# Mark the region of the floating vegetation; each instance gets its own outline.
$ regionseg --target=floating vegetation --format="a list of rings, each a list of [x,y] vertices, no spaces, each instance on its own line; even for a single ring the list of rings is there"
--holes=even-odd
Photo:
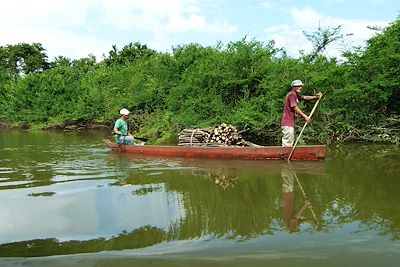
[[[225,189],[229,187],[233,187],[237,184],[239,177],[226,172],[218,171],[220,172],[214,173],[208,173],[206,176],[207,178],[212,180],[214,181],[216,185],[220,186],[224,189]]]
[[[35,197],[46,196],[44,197],[48,196],[52,196],[56,194],[55,192],[43,192],[41,193],[33,193],[26,195],[29,196]]]
[[[149,193],[156,192],[160,191],[161,190],[161,186],[145,186],[147,187],[143,187],[139,189],[132,191],[132,194],[135,195],[145,195]]]

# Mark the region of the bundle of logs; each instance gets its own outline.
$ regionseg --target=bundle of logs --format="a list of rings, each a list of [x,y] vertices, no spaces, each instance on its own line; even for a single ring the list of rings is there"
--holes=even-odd
[[[179,138],[179,144],[177,145],[184,146],[240,146],[244,146],[255,145],[251,143],[246,141],[242,137],[240,132],[233,126],[223,123],[213,129],[185,129],[180,133]]]

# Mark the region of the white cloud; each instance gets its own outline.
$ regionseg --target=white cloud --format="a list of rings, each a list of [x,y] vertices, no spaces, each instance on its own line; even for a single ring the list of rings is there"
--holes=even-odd
[[[2,37],[0,45],[4,45],[22,43],[41,43],[46,50],[50,60],[57,56],[61,55],[73,58],[79,58],[84,57],[91,53],[95,54],[101,54],[94,48],[100,46],[105,42],[96,38],[74,31],[84,27],[87,20],[87,13],[94,1],[64,0],[55,1],[49,0],[40,0],[36,1],[22,0],[15,0],[2,3],[2,9],[0,9],[0,25],[1,23],[0,34]]]
[[[287,24],[283,24],[281,25],[275,25],[265,29],[264,31],[268,33],[271,33],[282,32],[287,34],[290,30],[290,26]]]
[[[139,0],[132,0],[128,2],[121,0],[101,0],[98,5],[103,9],[104,15],[103,25],[109,26],[124,30],[133,28],[150,31],[153,33],[165,32],[170,33],[197,31],[199,32],[210,31],[214,33],[232,33],[237,29],[225,21],[221,26],[221,22],[209,22],[206,17],[201,15],[201,7],[193,0],[173,0],[165,1],[149,0],[145,1]]]
[[[304,36],[303,31],[311,33],[317,30],[318,26],[325,28],[331,27],[331,29],[341,25],[341,33],[346,36],[344,41],[349,45],[354,46],[361,46],[365,45],[365,41],[373,37],[374,32],[367,28],[367,26],[379,26],[383,27],[388,25],[388,22],[379,21],[357,20],[351,20],[327,16],[317,12],[313,8],[307,7],[302,9],[292,8],[291,13],[292,22],[291,26],[287,25],[273,26],[263,30],[268,33],[268,36],[274,39],[278,47],[285,47],[291,55],[297,56],[300,49],[306,52],[311,51],[312,47],[311,43]],[[329,46],[324,54],[340,58],[342,47],[340,41]]]
[[[315,27],[320,22],[324,23],[324,21],[327,17],[323,16],[323,15],[318,13],[314,10],[311,8],[307,7],[303,9],[292,8],[291,13],[291,17],[296,27],[305,28]]]
[[[263,2],[261,5],[265,8],[270,9],[274,7],[275,5],[271,2]]]
[[[115,43],[119,47],[128,43],[138,41],[160,51],[169,51],[171,47],[184,43],[199,42],[203,44],[235,38],[234,34],[239,32],[239,28],[226,18],[223,10],[218,10],[224,2],[200,0],[52,0],[14,0],[3,2],[0,11],[0,46],[22,42],[30,43],[35,42],[41,43],[47,51],[50,59],[56,56],[61,55],[76,59],[92,54],[101,60],[101,55],[107,53]],[[310,50],[312,45],[305,39],[302,31],[311,32],[316,30],[319,24],[323,27],[335,27],[341,24],[343,34],[354,33],[350,40],[352,44],[356,45],[370,38],[374,34],[365,26],[387,26],[386,22],[359,20],[351,20],[332,17],[320,13],[309,7],[299,9],[295,8],[289,9],[287,1],[267,1],[262,2],[262,6],[266,9],[275,9],[280,10],[286,5],[284,12],[289,15],[284,18],[287,24],[273,26],[264,30],[267,35],[267,40],[274,39],[278,46],[285,47],[293,54],[297,54],[299,49]],[[236,17],[234,23],[238,22],[244,17]],[[377,3],[382,0],[368,0]],[[258,28],[253,34],[257,35]],[[215,17],[211,19],[207,14]],[[253,20],[250,16],[247,20]]]
[[[88,56],[90,54],[94,54],[96,58],[101,59],[104,52],[111,50],[112,43],[106,41],[101,39],[85,35],[80,35],[75,33],[64,31],[58,31],[54,29],[42,29],[26,26],[21,28],[7,29],[2,30],[2,35],[8,36],[7,40],[7,44],[28,43],[41,43],[48,53],[49,60],[61,55],[77,59]],[[18,35],[12,34],[16,31]]]
[[[152,48],[161,51],[166,51],[170,50],[172,46],[178,45],[182,42],[182,38],[188,38],[186,43],[192,42],[194,34],[200,35],[205,34],[208,36],[213,35],[217,36],[221,34],[230,35],[237,31],[237,27],[226,21],[210,21],[203,15],[201,6],[195,0],[173,0],[165,1],[149,0],[145,2],[141,0],[132,0],[121,10],[120,5],[113,0],[102,0],[99,5],[103,10],[105,18],[103,22],[103,26],[124,30],[129,30],[134,29],[148,33],[152,36],[146,43]]]
[[[62,26],[65,27],[77,27],[81,26],[85,23],[86,13],[87,9],[92,5],[93,1],[67,0],[60,0],[56,1],[50,0],[39,0],[35,1],[23,0],[16,0],[12,1],[7,1],[2,3],[2,7],[0,10],[0,21],[2,25],[13,26],[26,26],[30,25],[32,26],[49,28]]]
[[[268,35],[268,39],[273,40],[278,48],[285,48],[291,56],[297,56],[300,50],[304,50],[308,51],[313,47],[306,40],[301,30],[296,27],[292,27],[287,24],[282,25],[276,25],[268,28],[264,30]]]
[[[225,34],[230,35],[238,29],[225,20],[217,21],[210,21],[201,13],[203,12],[198,0],[167,0],[163,1],[155,0],[62,0],[39,0],[35,1],[27,0],[16,0],[3,3],[0,12],[0,33],[2,37],[0,45],[14,44],[20,42],[40,42],[48,52],[49,58],[60,55],[75,58],[86,56],[91,53],[96,55],[99,60],[102,54],[108,52],[113,44],[121,44],[121,39],[125,40],[132,36],[146,44],[150,43],[164,51],[172,45],[171,41],[179,37],[183,38],[187,35],[196,33],[212,35]],[[114,36],[114,39],[110,38],[110,34]],[[116,36],[121,33],[125,36]]]

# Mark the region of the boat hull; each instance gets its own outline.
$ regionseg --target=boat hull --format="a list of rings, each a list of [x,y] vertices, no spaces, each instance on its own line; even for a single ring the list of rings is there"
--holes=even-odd
[[[185,146],[135,146],[123,145],[119,146],[109,142],[104,143],[114,151],[126,153],[154,156],[181,157],[186,158],[207,158],[230,159],[273,159],[277,160],[282,159],[287,159],[293,147],[270,146],[260,147],[207,147]],[[322,160],[325,158],[326,150],[326,145],[316,145],[314,146],[300,146],[296,147],[292,155],[291,160],[309,160],[313,161],[318,160]]]

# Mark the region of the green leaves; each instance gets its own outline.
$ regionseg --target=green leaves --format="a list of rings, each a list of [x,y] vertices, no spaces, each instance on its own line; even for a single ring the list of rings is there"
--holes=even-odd
[[[97,62],[93,55],[75,61],[61,56],[48,63],[43,47],[39,44],[21,44],[13,46],[0,47],[0,118],[5,118],[13,123],[55,123],[63,121],[92,120],[108,122],[114,120],[122,107],[128,108],[138,118],[135,129],[169,139],[181,129],[188,127],[210,127],[224,122],[249,129],[248,133],[268,143],[278,142],[280,131],[280,123],[285,95],[290,89],[290,81],[300,78],[305,84],[302,94],[313,95],[320,91],[325,95],[304,138],[305,142],[325,142],[338,138],[343,141],[352,134],[368,130],[372,125],[386,128],[387,117],[400,115],[400,23],[398,19],[389,27],[368,41],[368,45],[364,50],[346,51],[347,62],[341,63],[335,58],[327,58],[321,54],[327,45],[341,38],[340,27],[330,29],[318,28],[317,32],[307,35],[314,46],[314,53],[296,58],[289,57],[283,49],[278,49],[272,41],[267,43],[244,39],[224,45],[219,43],[214,47],[204,47],[195,43],[174,47],[172,53],[159,53],[139,43],[129,44],[119,51],[115,45],[103,61]],[[308,114],[313,103],[300,106]]]
[[[0,69],[13,75],[18,76],[36,72],[42,72],[50,67],[47,61],[47,56],[44,49],[41,44],[37,43],[30,44],[24,43],[20,43],[16,45],[8,45],[4,47],[0,47]]]

